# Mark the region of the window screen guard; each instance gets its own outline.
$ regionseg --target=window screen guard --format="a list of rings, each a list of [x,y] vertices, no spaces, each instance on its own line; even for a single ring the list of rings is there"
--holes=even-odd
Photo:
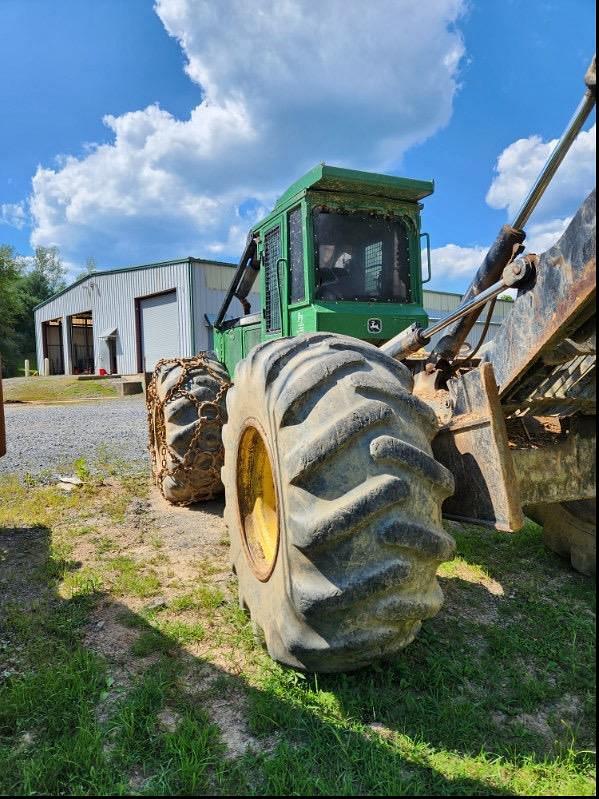
[[[280,298],[278,266],[281,254],[280,228],[276,227],[265,235],[264,258],[265,280],[265,316],[267,332],[276,332],[281,330]]]
[[[317,208],[314,212],[314,226],[317,299],[340,300],[404,302],[411,302],[409,229],[407,221],[398,216],[386,216],[365,212],[346,212]]]

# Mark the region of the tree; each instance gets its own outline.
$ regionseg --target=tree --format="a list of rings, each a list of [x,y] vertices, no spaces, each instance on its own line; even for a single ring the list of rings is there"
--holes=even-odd
[[[28,270],[33,279],[33,284],[37,286],[37,292],[43,294],[41,301],[64,289],[66,285],[66,270],[62,264],[58,248],[37,246],[33,256],[25,259],[28,266]]]
[[[96,262],[93,256],[89,256],[86,260],[85,266],[76,276],[75,280],[77,281],[82,279],[95,273],[96,271]]]
[[[21,335],[21,360],[26,358],[36,362],[36,350],[34,312],[34,307],[66,287],[66,271],[61,262],[58,248],[54,247],[47,248],[37,246],[33,258],[27,260],[30,267],[23,276],[21,283],[21,289],[23,300],[23,311],[16,322]]]
[[[15,375],[26,357],[35,363],[36,357],[34,316],[34,307],[66,287],[66,271],[61,263],[58,247],[36,247],[33,256],[24,257],[17,255],[12,247],[5,245],[0,245],[0,349],[6,374]]]
[[[4,371],[10,374],[14,369],[18,358],[19,342],[17,323],[24,309],[24,303],[20,288],[23,266],[15,252],[13,247],[6,245],[0,245],[0,356],[2,360]]]

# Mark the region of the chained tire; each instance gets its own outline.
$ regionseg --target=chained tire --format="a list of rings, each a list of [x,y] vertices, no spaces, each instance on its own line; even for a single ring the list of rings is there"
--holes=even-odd
[[[436,579],[437,565],[453,555],[454,541],[441,526],[441,503],[453,490],[453,475],[433,458],[430,443],[438,425],[431,409],[411,393],[413,380],[408,370],[373,346],[346,336],[317,333],[258,345],[237,367],[233,387],[227,396],[228,420],[224,429],[225,459],[223,474],[226,496],[225,518],[230,532],[232,565],[238,577],[240,604],[250,612],[254,628],[275,660],[298,668],[326,672],[353,670],[392,656],[415,638],[423,620],[434,616],[442,605],[442,593]]]
[[[146,399],[148,414],[149,441],[148,446],[151,455],[153,479],[165,498],[172,504],[183,505],[209,500],[222,493],[221,470],[224,458],[222,439],[222,429],[226,419],[226,395],[230,382],[225,368],[212,353],[202,353],[190,359],[164,359],[157,364],[147,390]]]
[[[590,499],[530,506],[525,508],[526,515],[542,526],[544,542],[547,547],[561,556],[569,560],[575,570],[587,576],[594,576],[596,572],[596,499]]]

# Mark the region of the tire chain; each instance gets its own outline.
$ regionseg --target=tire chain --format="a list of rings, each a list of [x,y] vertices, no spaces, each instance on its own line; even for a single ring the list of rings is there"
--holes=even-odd
[[[205,353],[200,353],[192,358],[161,359],[156,365],[146,391],[146,400],[148,432],[148,445],[152,466],[152,473],[154,481],[164,497],[163,485],[165,477],[171,477],[181,484],[191,485],[190,475],[195,471],[197,457],[209,454],[200,449],[205,409],[209,407],[215,410],[215,417],[209,421],[220,423],[221,429],[226,420],[221,401],[232,384],[213,369]],[[178,398],[185,398],[196,407],[199,421],[193,433],[183,459],[166,443],[165,406],[171,401]],[[220,386],[215,399],[199,401],[184,385],[191,371],[200,367],[217,380]],[[163,400],[158,396],[157,382],[161,369],[166,366],[180,366],[181,373],[174,386],[168,390]],[[222,447],[212,455],[212,463],[207,469],[219,480],[224,454]],[[175,503],[179,505],[189,505],[194,502],[212,499],[215,492],[204,492],[188,500]],[[166,456],[170,456],[173,465],[169,468]]]

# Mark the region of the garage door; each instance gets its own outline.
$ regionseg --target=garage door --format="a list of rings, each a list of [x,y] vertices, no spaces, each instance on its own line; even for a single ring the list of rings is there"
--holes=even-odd
[[[153,297],[139,300],[140,314],[142,359],[142,368],[146,371],[152,371],[157,362],[162,358],[179,357],[181,353],[179,338],[179,331],[178,308],[176,290]]]

